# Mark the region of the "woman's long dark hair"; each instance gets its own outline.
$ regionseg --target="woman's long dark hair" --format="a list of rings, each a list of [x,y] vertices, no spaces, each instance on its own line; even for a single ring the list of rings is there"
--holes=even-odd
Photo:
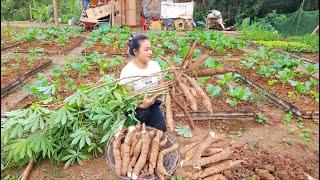
[[[135,50],[139,50],[140,46],[140,42],[149,38],[145,35],[141,34],[134,36],[132,34],[127,44],[129,48],[129,54],[133,56],[135,56],[134,51]]]

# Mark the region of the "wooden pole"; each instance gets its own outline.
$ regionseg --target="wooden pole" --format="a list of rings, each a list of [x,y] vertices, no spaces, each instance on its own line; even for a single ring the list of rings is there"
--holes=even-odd
[[[319,25],[318,25],[311,34],[312,35],[318,31],[319,29]]]
[[[125,0],[120,0],[121,2],[121,25],[125,25],[126,24],[125,17]]]
[[[115,19],[114,13],[115,9],[114,4],[114,0],[111,0],[111,14],[112,26],[114,26],[115,21],[114,17]]]
[[[53,7],[54,15],[55,25],[58,26],[58,9],[57,0],[53,0]]]

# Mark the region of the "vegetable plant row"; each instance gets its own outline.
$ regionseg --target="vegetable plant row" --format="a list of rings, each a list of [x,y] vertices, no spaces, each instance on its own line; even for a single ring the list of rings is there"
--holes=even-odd
[[[257,44],[268,48],[275,49],[284,50],[289,52],[304,53],[315,53],[319,52],[319,35],[315,34],[313,35],[307,34],[303,36],[288,36],[281,34],[270,25],[271,24],[258,22],[249,25],[250,19],[245,19],[240,27],[239,26],[238,33],[242,36],[240,38],[248,41],[252,41]]]
[[[5,88],[6,87],[18,79],[22,77],[33,70],[34,70],[49,62],[50,62],[50,60],[44,57],[39,56],[34,53],[30,53],[30,54],[26,56],[16,53],[9,53],[11,54],[2,55],[1,58],[1,89]]]
[[[244,55],[242,59],[237,62],[234,66],[239,66],[239,71],[256,83],[273,93],[297,106],[300,110],[317,110],[319,99],[319,81],[316,75],[319,73],[319,69],[318,64],[307,63],[300,60],[294,59],[289,56],[281,54],[261,48],[258,53]]]
[[[68,59],[68,63],[62,68],[53,68],[53,78],[48,79],[50,78],[40,73],[35,83],[31,85],[26,85],[25,88],[29,93],[28,98],[23,101],[20,105],[25,106],[33,103],[34,102],[40,102],[46,104],[54,103],[59,102],[69,95],[76,91],[80,87],[84,84],[88,83],[91,84],[98,81],[104,74],[112,74],[119,75],[121,67],[127,62],[119,56],[113,57],[108,57],[104,54],[100,54],[96,52],[92,54],[87,56],[81,56],[77,58],[72,58]]]
[[[97,51],[101,53],[105,53],[106,52],[109,54],[126,54],[127,52],[127,46],[126,44],[130,37],[132,33],[131,29],[127,27],[119,28],[121,27],[112,27],[112,28],[107,25],[102,25],[97,29],[92,31],[89,36],[85,41],[87,48],[83,50],[83,53],[89,54],[95,51]]]
[[[212,50],[218,53],[225,53],[229,50],[238,52],[244,45],[244,41],[235,39],[227,36],[222,33],[211,31],[207,31],[195,30],[183,36],[179,35],[174,31],[148,31],[147,35],[149,39],[153,45],[153,50],[155,57],[171,55],[177,55],[182,59],[185,55],[188,46],[194,41],[196,41],[202,44],[210,50]],[[126,44],[132,32],[130,28],[110,27],[106,25],[98,28],[90,33],[89,38],[85,41],[88,48],[83,51],[85,53],[89,53],[97,50],[100,52],[107,52],[110,54],[127,54],[127,49]]]
[[[63,53],[75,47],[82,42],[84,38],[80,36],[83,31],[82,27],[74,27],[64,28],[53,28],[55,27],[47,28],[30,28],[20,33],[11,33],[8,38],[12,39],[16,42],[22,42],[18,46],[13,49],[14,51],[23,52],[30,52],[30,47],[35,48],[43,48],[45,52],[52,53]]]
[[[288,52],[306,53],[316,53],[320,50],[313,48],[314,47],[308,45],[301,42],[279,41],[254,41],[254,43],[260,46],[263,46],[270,49],[275,49],[284,50]]]

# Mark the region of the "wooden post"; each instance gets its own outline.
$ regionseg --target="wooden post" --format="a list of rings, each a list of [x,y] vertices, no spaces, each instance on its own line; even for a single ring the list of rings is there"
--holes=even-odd
[[[312,35],[318,31],[319,29],[319,25],[318,25],[311,34]]]
[[[58,26],[58,9],[57,0],[53,0],[53,7],[54,15],[55,25]]]
[[[125,0],[120,0],[121,2],[121,25],[125,25],[126,24],[125,13]]]
[[[115,18],[114,14],[115,10],[114,4],[114,0],[111,0],[111,14],[112,26],[114,26],[115,21],[114,17]]]

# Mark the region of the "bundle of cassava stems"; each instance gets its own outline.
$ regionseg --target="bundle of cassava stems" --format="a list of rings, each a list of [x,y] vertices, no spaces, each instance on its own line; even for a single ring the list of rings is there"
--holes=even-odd
[[[145,128],[145,124],[142,125],[138,124],[136,126],[132,126],[128,128],[125,137],[124,134],[125,129],[121,128],[114,136],[114,140],[112,145],[112,149],[115,162],[115,171],[118,176],[126,176],[132,179],[137,179],[156,174],[160,179],[164,179],[165,176],[170,176],[164,166],[164,157],[178,148],[178,144],[173,144],[169,147],[165,149],[165,145],[169,142],[167,138],[162,131],[154,129],[149,131]]]
[[[192,130],[195,129],[195,125],[190,114],[188,110],[190,108],[193,112],[198,111],[199,104],[197,104],[197,99],[200,99],[203,106],[211,115],[212,111],[212,107],[211,98],[207,94],[205,90],[200,86],[195,77],[207,76],[211,76],[228,72],[228,70],[224,69],[211,69],[201,68],[201,65],[209,58],[208,54],[203,55],[197,59],[191,59],[196,46],[196,42],[194,42],[192,46],[189,50],[186,56],[178,67],[169,62],[163,57],[161,58],[165,61],[172,67],[176,67],[171,71],[174,76],[173,80],[169,83],[165,83],[167,89],[166,90],[167,93],[165,99],[165,105],[166,109],[165,111],[167,124],[169,132],[173,132],[174,125],[172,109],[172,104],[174,103],[183,111],[187,118],[189,125]],[[176,92],[184,95],[179,97]],[[160,87],[165,85],[159,85]]]

